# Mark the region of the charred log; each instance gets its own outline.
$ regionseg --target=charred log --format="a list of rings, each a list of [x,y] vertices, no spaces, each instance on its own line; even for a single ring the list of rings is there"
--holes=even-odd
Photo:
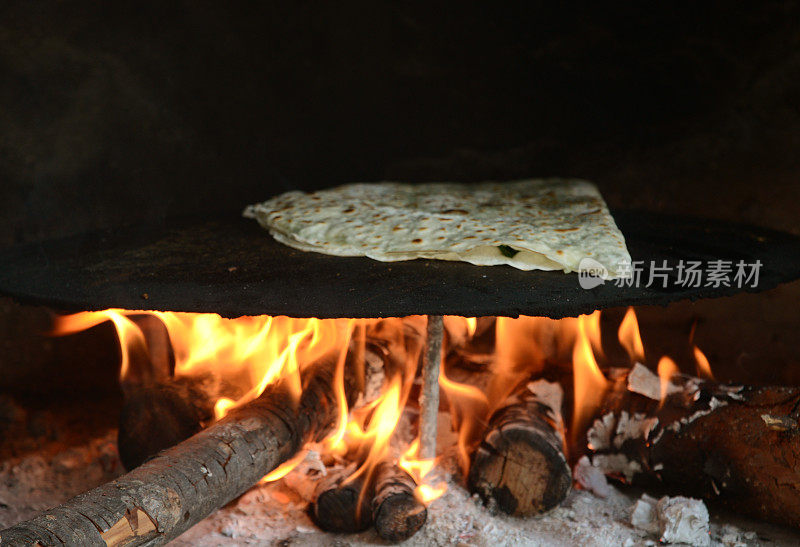
[[[306,369],[303,375],[303,391],[299,401],[293,398],[287,385],[280,383],[272,386],[256,400],[232,411],[220,421],[154,458],[122,477],[79,496],[34,518],[0,532],[0,545],[58,544],[95,545],[119,544],[130,545],[154,545],[163,544],[176,537],[216,509],[240,495],[267,473],[294,455],[303,444],[310,440],[321,440],[335,422],[338,413],[333,383],[336,358],[335,353]],[[346,374],[345,385],[350,387],[351,381]]]
[[[311,518],[318,526],[324,530],[336,533],[354,533],[366,530],[372,523],[372,515],[370,509],[372,501],[372,489],[366,482],[363,475],[351,479],[355,465],[347,469],[330,475],[320,482],[309,510]]]
[[[472,492],[476,492],[487,502],[495,503],[499,509],[509,514],[519,516],[535,515],[553,508],[562,502],[570,490],[572,479],[570,468],[564,453],[564,442],[560,419],[560,402],[554,405],[526,387],[514,393],[490,419],[487,432],[474,454],[468,477],[468,484]]]
[[[375,494],[372,504],[372,515],[376,530],[380,537],[392,543],[399,543],[411,537],[423,526],[427,519],[427,511],[425,507],[414,495],[416,484],[411,476],[390,462],[386,461],[379,464],[375,472]]]
[[[206,385],[208,378],[182,377],[168,381],[140,384],[123,385],[124,401],[120,416],[118,435],[118,445],[120,460],[128,471],[137,467],[158,453],[187,439],[198,432],[213,419],[214,399],[211,395],[211,391]]]
[[[800,388],[732,386],[685,376],[675,376],[664,389],[666,397],[661,403],[659,378],[640,364],[629,372],[616,371],[603,407],[588,434],[592,463],[609,474],[646,486],[657,484],[674,493],[717,500],[735,511],[761,519],[800,527],[800,475],[796,472],[800,464]]]
[[[118,446],[121,461],[127,470],[133,469],[160,452],[188,438],[198,432],[214,418],[214,404],[220,388],[210,375],[175,377],[163,374],[156,380],[148,379],[138,384],[127,379],[123,384],[124,401],[120,416],[118,435]],[[358,392],[362,394],[364,403],[368,403],[377,398],[382,390],[388,373],[394,371],[388,352],[383,346],[370,340],[364,345],[352,342],[347,364],[354,369],[354,383],[358,383]],[[352,365],[362,362],[364,369]],[[148,368],[140,365],[136,370]]]

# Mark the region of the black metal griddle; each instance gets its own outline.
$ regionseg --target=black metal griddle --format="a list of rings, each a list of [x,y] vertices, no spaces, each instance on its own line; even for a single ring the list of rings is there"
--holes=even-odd
[[[276,242],[253,221],[233,217],[209,221],[184,220],[167,225],[87,234],[0,251],[0,292],[27,303],[44,304],[65,310],[94,310],[115,308],[218,313],[226,317],[263,314],[302,317],[379,317],[418,314],[494,315],[513,316],[521,314],[561,318],[621,305],[667,304],[672,301],[729,295],[741,291],[734,283],[729,287],[618,287],[611,281],[588,291],[579,286],[577,274],[517,270],[507,266],[479,267],[464,263],[427,260],[384,263],[365,258],[342,258],[294,250]],[[614,215],[634,260],[652,261],[719,260],[762,262],[758,287],[744,290],[763,290],[800,277],[800,237],[756,227],[709,220],[643,212],[616,211]],[[649,268],[645,268],[642,279],[647,280]]]

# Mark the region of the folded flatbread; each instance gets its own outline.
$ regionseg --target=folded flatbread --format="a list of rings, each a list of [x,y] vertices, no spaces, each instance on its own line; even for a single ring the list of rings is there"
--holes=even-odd
[[[297,249],[339,256],[363,256],[386,262],[423,258],[464,261],[478,265],[508,265],[521,269],[577,271],[582,259],[591,258],[607,270],[606,278],[626,277],[630,269],[630,258],[625,242],[596,186],[583,180],[542,179],[470,184],[444,183],[409,184],[388,182],[351,184],[312,193],[293,191],[245,208],[244,217],[254,218],[280,242]]]

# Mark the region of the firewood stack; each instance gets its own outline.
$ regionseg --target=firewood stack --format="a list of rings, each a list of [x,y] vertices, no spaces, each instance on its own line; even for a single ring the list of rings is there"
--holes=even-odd
[[[491,506],[518,518],[536,515],[560,505],[572,488],[571,464],[586,452],[592,465],[613,478],[645,486],[657,485],[676,494],[715,499],[739,512],[774,522],[800,527],[800,474],[800,388],[734,386],[678,374],[664,380],[638,363],[631,368],[606,370],[610,382],[586,434],[587,443],[567,456],[563,415],[564,387],[535,377],[519,384],[486,420],[480,438],[473,444],[467,486]],[[144,374],[145,381],[123,385],[126,398],[119,434],[120,457],[131,473],[0,533],[1,544],[160,544],[169,541],[218,508],[237,497],[272,470],[293,457],[306,442],[323,440],[339,418],[334,386],[338,350],[303,368],[301,400],[295,400],[284,380],[270,386],[260,397],[234,410],[213,425],[213,398],[204,377],[186,378]],[[368,471],[361,468],[362,458],[318,481],[308,510],[313,521],[328,532],[351,533],[374,527],[380,537],[394,544],[412,537],[426,522],[428,511],[416,495],[417,483],[388,456]],[[344,368],[344,385],[348,406],[369,404],[401,366],[392,349],[376,338],[349,345]]]
[[[541,381],[529,386],[524,386],[511,396],[503,407],[496,411],[490,419],[486,434],[474,453],[467,482],[471,490],[506,513],[517,516],[530,516],[550,510],[562,502],[570,491],[572,480],[571,470],[564,452],[563,427],[561,417],[561,389],[556,385]],[[553,385],[558,396],[547,397],[536,391],[536,386]]]
[[[631,370],[619,369],[611,371],[611,385],[587,437],[592,463],[608,474],[639,485],[665,487],[672,493],[715,500],[737,512],[768,521],[800,527],[800,473],[800,389],[793,387],[762,387],[730,385],[683,375],[674,375],[663,389],[659,377],[638,363]]]

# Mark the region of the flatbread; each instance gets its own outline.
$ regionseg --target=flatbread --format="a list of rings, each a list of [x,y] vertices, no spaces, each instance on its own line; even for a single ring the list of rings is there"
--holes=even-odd
[[[606,278],[625,277],[630,270],[630,258],[625,242],[596,186],[586,181],[562,179],[532,179],[509,182],[489,182],[473,184],[443,183],[410,184],[388,182],[351,184],[312,193],[292,191],[246,208],[243,215],[255,219],[280,242],[297,249],[339,256],[363,256],[386,262],[423,258],[464,261],[478,265],[507,265],[524,270],[550,270],[577,271],[582,258],[592,258],[607,270]]]

